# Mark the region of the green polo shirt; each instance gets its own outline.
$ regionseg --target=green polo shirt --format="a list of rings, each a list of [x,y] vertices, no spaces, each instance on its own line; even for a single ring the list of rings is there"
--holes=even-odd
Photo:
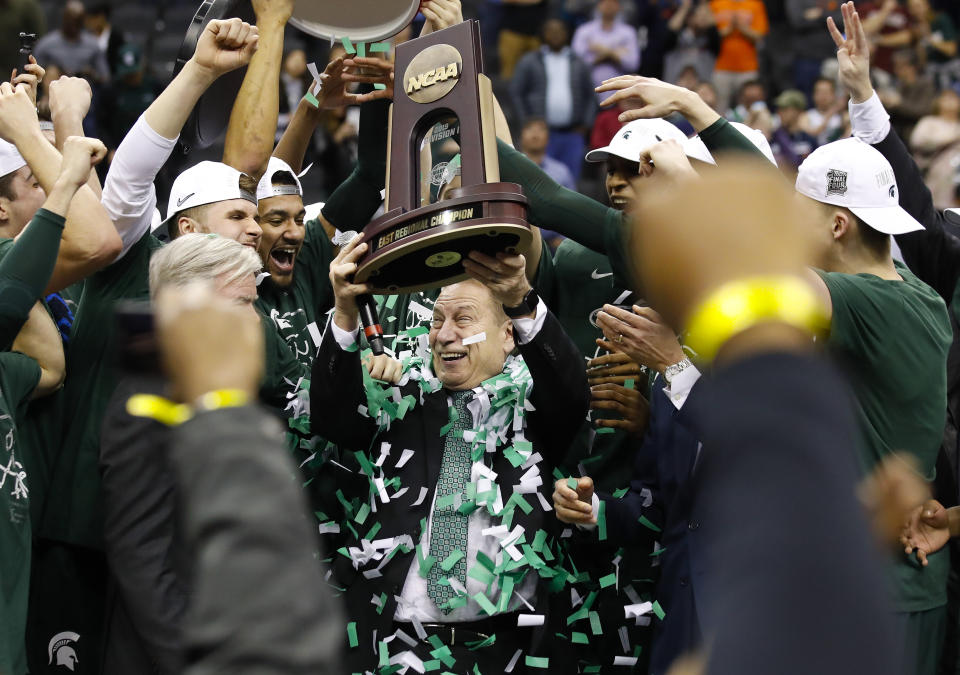
[[[857,415],[862,436],[861,457],[864,470],[869,472],[889,454],[908,453],[914,456],[923,477],[932,481],[946,419],[946,355],[952,340],[952,332],[945,304],[936,293],[901,264],[896,262],[896,269],[904,281],[887,280],[868,274],[819,273],[829,289],[834,310],[826,347],[847,375],[855,397]],[[925,611],[946,604],[946,581],[949,568],[949,550],[945,549],[928,557],[929,566],[921,567],[913,556],[898,555],[894,571],[896,583],[896,608],[903,612]]]

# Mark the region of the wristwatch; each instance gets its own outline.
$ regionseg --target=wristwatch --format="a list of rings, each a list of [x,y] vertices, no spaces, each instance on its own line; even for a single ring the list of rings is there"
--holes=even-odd
[[[535,313],[540,300],[539,296],[535,289],[531,288],[526,294],[521,302],[518,306],[512,307],[503,306],[503,310],[508,317],[512,319],[527,316]]]
[[[664,379],[669,386],[676,377],[682,372],[693,365],[690,359],[685,357],[679,362],[667,367],[664,372]]]

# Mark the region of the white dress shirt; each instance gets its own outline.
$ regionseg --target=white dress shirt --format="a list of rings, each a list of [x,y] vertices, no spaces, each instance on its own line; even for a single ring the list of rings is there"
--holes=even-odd
[[[573,122],[574,108],[573,94],[571,88],[571,49],[567,46],[557,53],[544,46],[542,50],[546,79],[546,107],[545,111],[546,121],[550,128],[562,128],[570,126]]]
[[[446,614],[439,610],[427,592],[427,579],[421,576],[416,558],[412,559],[393,619],[403,622],[453,623],[475,621],[489,617],[472,596],[478,593],[486,593],[486,584],[469,576],[470,569],[476,564],[477,553],[481,551],[499,566],[505,554],[497,537],[491,535],[483,536],[482,530],[498,525],[485,509],[481,508],[472,512],[468,518],[467,567],[466,590],[470,598],[467,604]],[[540,299],[534,318],[513,319],[513,323],[517,344],[526,344],[535,338],[542,328],[547,312],[546,304]],[[515,594],[508,606],[508,611],[513,611],[522,605],[529,607],[536,591],[537,575],[528,573],[521,584],[514,589]],[[359,331],[349,332],[342,329],[331,318],[329,325],[338,344],[344,350],[351,350],[357,342]],[[435,486],[430,486],[433,493],[426,529],[419,543],[424,556],[429,555],[430,534],[436,497]],[[474,462],[471,473],[471,481],[476,482],[483,477],[482,472],[487,470],[482,462]],[[479,401],[473,399],[467,404],[475,422],[480,411]],[[488,598],[495,605],[499,604],[499,588],[495,580]]]

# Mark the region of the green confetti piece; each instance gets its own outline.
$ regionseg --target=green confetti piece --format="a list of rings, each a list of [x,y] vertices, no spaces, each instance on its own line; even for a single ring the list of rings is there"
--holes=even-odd
[[[377,608],[378,615],[382,614],[383,610],[385,609],[387,597],[386,593],[381,593],[379,597],[380,602]]]
[[[652,610],[655,615],[661,620],[663,620],[665,616],[665,612],[660,605],[658,601],[654,601],[652,606]]]
[[[573,477],[568,477],[566,480],[567,487],[572,490],[576,491],[578,484],[578,480]]]
[[[317,108],[319,107],[319,102],[317,98],[309,91],[304,95],[304,100],[306,101],[314,107]],[[349,351],[355,351],[357,347],[354,343],[353,350],[346,350]]]
[[[628,486],[614,491],[612,494],[613,497],[619,499],[625,496],[629,490]]]
[[[456,549],[445,559],[440,564],[441,569],[446,572],[450,572],[452,569],[465,555],[462,550]]]
[[[374,83],[373,85],[374,89],[379,90],[384,90],[386,89],[386,85],[382,83]]]
[[[547,533],[544,529],[539,529],[534,537],[531,547],[534,551],[538,552],[542,552],[547,537]]]
[[[350,39],[347,37],[343,37],[341,41],[342,44],[347,53],[352,55],[356,53],[354,46]]]
[[[497,611],[497,609],[483,593],[477,593],[472,597],[488,615],[493,616]]]
[[[373,541],[383,525],[379,522],[376,522],[370,529],[363,538],[372,541]]]
[[[386,642],[380,641],[378,644],[379,657],[379,661],[378,666],[381,668],[385,668],[389,666],[389,651]]]
[[[488,586],[496,579],[496,576],[491,572],[479,565],[472,565],[469,570],[467,576],[476,580]]]
[[[496,635],[494,634],[483,640],[474,642],[466,642],[465,644],[469,650],[474,651],[493,645],[496,641]],[[475,663],[475,672],[480,673]]]
[[[430,570],[436,562],[436,558],[430,554],[424,558],[420,556],[420,548],[418,545],[417,550],[417,555],[419,563],[419,573],[422,578],[427,578]]]
[[[554,478],[557,480],[564,480],[564,475],[560,470],[559,468],[555,467],[554,466],[553,472]]]
[[[660,527],[657,526],[643,515],[638,518],[638,522],[653,531],[659,533],[662,531]]]
[[[441,666],[441,662],[438,660],[431,660],[427,661],[423,661],[424,668],[425,672],[430,672],[434,671],[439,670]]]
[[[605,516],[606,505],[604,500],[599,500],[599,505],[597,519],[598,539],[604,542],[607,538],[607,526]]]
[[[478,551],[476,555],[476,561],[482,566],[486,569],[491,572],[495,569],[495,565],[494,561],[481,551]]]
[[[634,389],[635,387],[634,380],[632,379],[626,379],[624,383],[624,387],[627,389]]]
[[[352,648],[356,648],[359,644],[357,636],[357,631],[356,622],[349,622],[347,625],[347,631],[349,646]]]
[[[358,57],[362,58],[366,57],[367,53],[366,47],[366,43],[361,42],[357,44],[356,48]]]
[[[585,633],[575,631],[571,633],[571,639],[572,643],[577,644],[589,644],[589,639]]]
[[[599,616],[597,612],[591,611],[589,614],[589,619],[591,626],[591,630],[594,635],[602,635],[602,628]]]
[[[436,509],[439,510],[446,509],[452,507],[460,493],[453,493],[437,498],[436,503]]]
[[[388,52],[392,45],[388,42],[378,42],[370,44],[369,49],[370,53],[384,52]]]
[[[601,665],[592,665],[590,666],[585,666],[582,672],[585,674],[600,673]]]
[[[616,584],[617,578],[615,573],[612,573],[603,577],[599,580],[599,584],[601,588],[605,588]]]
[[[355,522],[362,525],[365,521],[371,510],[367,503],[363,503],[354,519]]]
[[[612,427],[600,427],[595,430],[596,435],[611,434],[616,430]]]
[[[666,549],[665,547],[663,548],[657,549],[657,550],[649,554],[649,557],[654,557],[662,555]]]
[[[549,657],[535,657],[527,655],[525,658],[525,665],[528,667],[545,669],[549,668]]]
[[[384,306],[388,309],[392,310],[395,306],[399,295],[390,295],[385,298]],[[376,44],[372,46],[376,47]]]

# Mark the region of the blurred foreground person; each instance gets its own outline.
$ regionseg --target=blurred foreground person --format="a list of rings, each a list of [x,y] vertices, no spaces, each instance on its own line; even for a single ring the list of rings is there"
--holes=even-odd
[[[845,674],[855,672],[878,674],[903,672],[896,662],[897,636],[886,599],[881,553],[875,549],[867,519],[853,492],[858,473],[857,433],[849,394],[833,370],[812,354],[811,334],[824,325],[826,307],[805,276],[804,266],[813,250],[804,207],[798,209],[781,180],[767,168],[733,165],[696,180],[688,174],[656,176],[644,193],[639,214],[644,226],[633,231],[633,250],[649,300],[673,327],[688,329],[688,343],[715,366],[692,410],[704,445],[698,460],[698,508],[710,573],[701,581],[701,623],[706,644],[705,671],[711,673]]]
[[[296,472],[282,446],[282,429],[273,417],[253,403],[264,370],[262,329],[248,303],[238,307],[204,284],[184,288],[170,288],[157,299],[157,335],[162,361],[177,405],[152,398],[145,407],[175,425],[169,447],[182,509],[183,539],[190,560],[192,591],[183,628],[185,673],[342,673],[335,646],[344,618],[326,590],[320,569],[314,557],[314,541],[302,492],[290,478]]]

